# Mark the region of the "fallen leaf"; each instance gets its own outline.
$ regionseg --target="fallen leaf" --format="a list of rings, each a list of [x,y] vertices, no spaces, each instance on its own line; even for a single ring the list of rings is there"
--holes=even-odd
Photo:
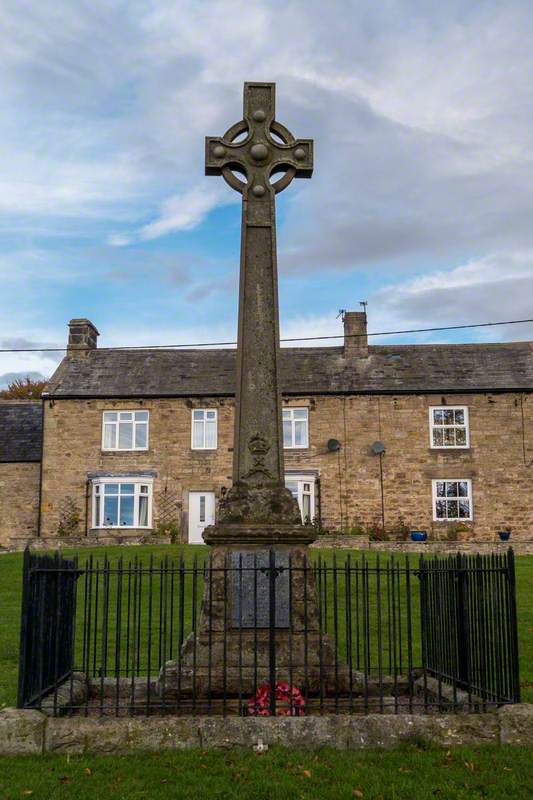
[[[475,768],[473,763],[471,762],[464,762],[465,767],[471,771],[473,772]]]
[[[411,770],[407,768],[403,767],[400,767],[399,770],[400,773],[407,773],[411,772]]]
[[[511,768],[505,767],[502,769],[507,772],[512,772],[513,770]]]
[[[71,782],[73,780],[68,776],[62,776],[57,780],[62,784],[67,784]]]
[[[87,767],[87,768],[84,769],[84,774],[89,776],[89,775],[93,774],[92,773],[91,769]]]
[[[303,775],[307,777],[311,777],[311,771],[309,770],[303,770]]]
[[[22,791],[22,793],[23,795],[28,796],[33,794],[33,790],[27,789],[26,789]]]
[[[353,789],[352,791],[352,795],[356,797],[362,798],[364,796],[362,790],[358,789]]]

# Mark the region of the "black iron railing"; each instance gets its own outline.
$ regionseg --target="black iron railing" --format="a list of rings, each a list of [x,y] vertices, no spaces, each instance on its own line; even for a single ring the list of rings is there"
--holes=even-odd
[[[41,708],[51,714],[115,715],[140,714],[246,714],[383,713],[481,710],[519,700],[518,654],[513,554],[411,560],[321,557],[312,562],[300,551],[248,550],[188,563],[182,558],[143,562],[88,558],[84,563],[55,557],[25,554],[19,706]]]

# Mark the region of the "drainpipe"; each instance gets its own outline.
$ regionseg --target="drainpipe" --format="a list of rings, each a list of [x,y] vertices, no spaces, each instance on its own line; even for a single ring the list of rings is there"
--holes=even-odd
[[[39,474],[38,510],[37,531],[37,537],[41,538],[42,513],[41,511],[42,501],[43,467],[44,451],[44,433],[45,411],[45,407],[46,397],[44,393],[41,396],[41,425],[42,427],[41,444],[40,465]]]
[[[89,496],[91,480],[87,477],[85,485],[85,537],[88,537],[89,525]]]

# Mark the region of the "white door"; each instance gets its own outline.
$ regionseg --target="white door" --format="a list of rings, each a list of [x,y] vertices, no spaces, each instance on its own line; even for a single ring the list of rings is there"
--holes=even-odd
[[[189,532],[188,541],[192,544],[204,544],[202,537],[202,532],[206,527],[215,523],[215,492],[189,492]]]

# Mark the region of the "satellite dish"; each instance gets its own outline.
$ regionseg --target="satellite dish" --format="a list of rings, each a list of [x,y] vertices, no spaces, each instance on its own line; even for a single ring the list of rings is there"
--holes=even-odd
[[[385,448],[384,444],[380,441],[376,441],[372,444],[371,449],[374,455],[381,455],[385,453]]]
[[[336,439],[332,438],[328,440],[327,444],[327,448],[329,452],[335,452],[340,450],[341,448],[341,443]]]

